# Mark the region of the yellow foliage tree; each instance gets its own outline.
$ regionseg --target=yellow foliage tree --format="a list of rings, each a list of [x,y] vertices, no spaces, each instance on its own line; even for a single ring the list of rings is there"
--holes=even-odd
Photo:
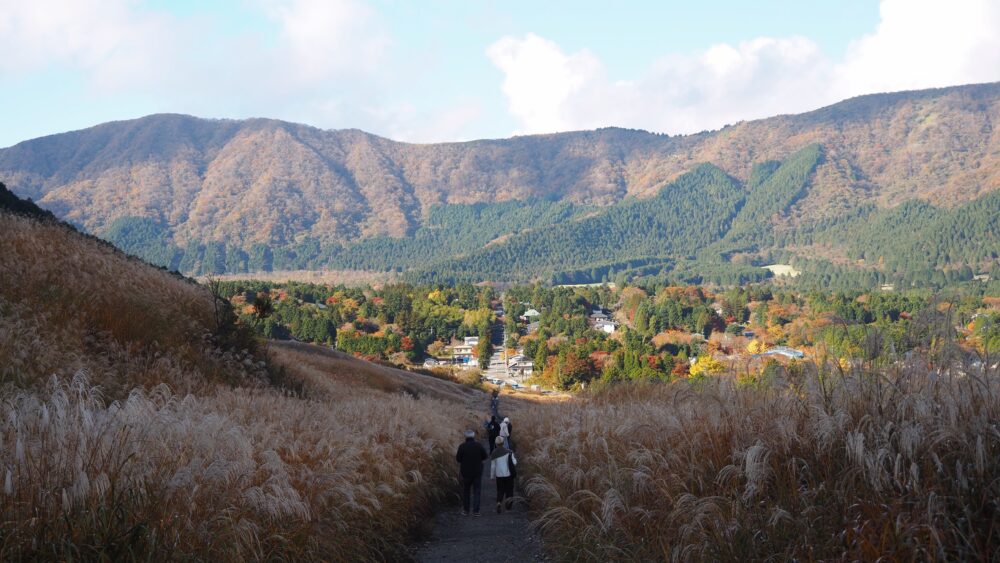
[[[761,340],[754,339],[749,343],[747,347],[747,351],[752,354],[758,354],[762,353],[766,350],[766,346]]]
[[[705,354],[698,357],[694,364],[690,368],[689,372],[691,376],[710,375],[717,374],[723,372],[726,366],[721,362],[709,355]]]
[[[433,357],[437,357],[443,354],[446,346],[444,342],[440,340],[436,340],[427,346],[426,350],[429,355]]]
[[[474,310],[467,310],[464,315],[463,324],[469,327],[475,328],[484,323],[492,323],[495,319],[494,313],[488,309],[476,309]]]
[[[770,337],[776,340],[779,340],[785,337],[785,333],[783,329],[780,325],[771,325],[767,330]]]

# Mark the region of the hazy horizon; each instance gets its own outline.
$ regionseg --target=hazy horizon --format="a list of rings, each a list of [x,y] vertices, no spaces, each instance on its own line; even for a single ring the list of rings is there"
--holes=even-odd
[[[640,127],[627,127],[608,125],[582,129],[571,129],[539,133],[522,133],[514,132],[505,136],[483,137],[455,140],[426,141],[397,139],[355,127],[322,127],[306,122],[258,115],[237,118],[208,116],[174,112],[159,112],[86,125],[80,128],[54,132],[18,141],[9,146],[0,146],[0,149],[9,148],[21,143],[41,138],[79,131],[109,123],[135,121],[156,116],[173,115],[208,121],[238,121],[269,120],[315,128],[325,131],[338,131],[357,130],[396,142],[410,144],[440,144],[513,139],[512,138],[537,135],[554,135],[578,132],[596,131],[603,129],[622,129],[645,132],[650,134],[681,137],[703,133],[712,133],[739,123],[765,120],[786,115],[799,115],[823,109],[851,99],[869,96],[904,93],[910,91],[934,90],[972,86],[980,86],[1000,83],[1000,80],[995,82],[973,83],[914,90],[879,92],[854,96],[823,105],[792,113],[781,113],[748,119],[742,119],[713,128],[695,132],[675,133],[656,131]]]
[[[28,3],[0,0],[0,77],[5,83],[0,102],[10,109],[0,146],[59,132],[158,113],[179,113],[214,118],[266,117],[331,129],[360,129],[394,140],[423,143],[467,140],[612,127],[633,128],[674,135],[717,129],[726,124],[815,109],[857,95],[1000,80],[1000,38],[991,32],[1000,22],[1000,8],[985,0],[953,2],[882,0],[801,5],[777,0],[751,6],[732,1],[709,5],[654,4],[621,11],[595,3],[536,6],[527,3],[409,6],[383,1],[259,0],[212,3],[144,1],[78,2],[50,0]]]

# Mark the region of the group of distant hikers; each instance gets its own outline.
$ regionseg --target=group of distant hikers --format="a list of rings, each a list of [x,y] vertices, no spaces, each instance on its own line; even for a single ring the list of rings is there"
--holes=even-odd
[[[512,508],[515,481],[517,476],[516,468],[518,461],[515,455],[512,439],[512,426],[509,416],[498,421],[498,393],[495,389],[491,398],[491,416],[483,425],[488,437],[489,451],[476,439],[476,431],[472,429],[465,430],[465,440],[458,448],[456,459],[459,464],[462,481],[462,491],[463,515],[471,514],[480,517],[483,464],[485,460],[490,459],[490,479],[496,481],[497,501],[496,510],[498,514]]]

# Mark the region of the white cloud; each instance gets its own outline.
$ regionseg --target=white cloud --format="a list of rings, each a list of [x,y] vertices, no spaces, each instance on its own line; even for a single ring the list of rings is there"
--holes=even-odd
[[[9,85],[22,77],[48,70],[82,76],[89,91],[102,98],[118,95],[149,100],[163,111],[177,111],[214,117],[248,115],[288,118],[295,115],[314,125],[333,127],[356,126],[377,128],[387,126],[359,107],[380,104],[391,74],[384,64],[391,41],[376,12],[361,0],[253,0],[245,4],[273,26],[272,31],[230,29],[210,13],[179,16],[129,0],[0,0],[0,78]],[[304,114],[305,108],[321,108],[314,114]]]
[[[277,26],[275,41],[219,34],[218,23],[201,16],[175,17],[166,12],[149,9],[132,0],[0,0],[0,71],[21,73],[56,66],[85,71],[93,84],[105,88],[132,88],[138,83],[151,80],[154,86],[177,85],[194,78],[201,80],[240,72],[239,88],[292,81],[295,86],[308,86],[346,75],[377,74],[390,40],[373,10],[360,0],[261,0],[256,6]]]
[[[171,21],[163,15],[136,11],[131,1],[123,0],[34,1],[0,0],[0,70],[7,74],[19,74],[56,64],[92,72],[98,82],[106,81],[113,72],[135,74],[143,67],[155,66],[160,60],[159,52],[165,39],[170,37],[173,31]]]
[[[490,46],[486,56],[506,74],[502,88],[508,100],[510,113],[526,126],[528,132],[563,130],[574,126],[575,116],[571,115],[568,103],[603,80],[603,68],[597,59],[585,50],[567,57],[556,44],[533,34],[529,34],[523,39],[505,37]]]
[[[822,84],[816,82],[816,74],[826,66],[815,43],[803,38],[776,39],[762,38],[736,45],[718,44],[692,56],[667,56],[657,61],[644,76],[632,81],[609,81],[602,63],[588,51],[566,55],[554,42],[529,34],[523,39],[504,37],[487,50],[488,57],[504,74],[503,91],[508,101],[509,111],[520,123],[519,132],[547,132],[615,125],[679,132],[715,127],[753,115],[766,115],[808,108],[822,91]],[[803,90],[810,90],[809,99],[802,99]]]
[[[407,101],[400,102],[366,103],[347,105],[336,99],[330,99],[317,102],[303,109],[302,113],[289,116],[292,120],[310,123],[345,123],[353,116],[376,126],[369,131],[396,141],[418,143],[430,143],[471,140],[468,134],[471,125],[484,116],[483,107],[477,99],[458,99],[440,107],[424,108]]]
[[[269,14],[281,27],[280,35],[286,51],[285,63],[296,67],[301,77],[307,80],[322,79],[343,71],[368,73],[377,71],[390,41],[388,34],[380,25],[376,14],[370,7],[357,0],[270,0],[265,5]]]
[[[504,36],[485,51],[490,61],[505,74],[502,86],[510,114],[518,121],[518,132],[548,132],[615,125],[686,134],[743,120],[809,110],[844,98],[867,93],[999,80],[1000,72],[1000,3],[989,0],[953,0],[946,5],[928,0],[883,0],[880,9],[881,21],[876,30],[852,43],[844,59],[836,62],[823,55],[815,42],[803,37],[772,38],[762,37],[734,45],[722,43],[693,54],[663,56],[642,76],[630,81],[610,81],[601,61],[587,50],[567,54],[554,42],[533,34],[522,37]]]
[[[500,70],[509,118],[489,109],[489,98],[479,99],[451,82],[439,89],[434,64],[394,43],[377,5],[363,0],[243,0],[240,5],[254,14],[237,14],[235,26],[212,11],[176,15],[135,0],[0,0],[0,80],[7,89],[17,88],[21,78],[53,70],[50,76],[83,79],[87,91],[71,91],[82,107],[94,100],[216,117],[266,116],[303,121],[321,127],[359,127],[398,139],[424,142],[468,138],[498,132],[478,128],[513,121],[519,134],[619,125],[675,133],[693,132],[743,120],[808,110],[847,97],[872,92],[1000,80],[1000,0],[881,0],[879,26],[853,42],[837,61],[823,54],[816,43],[805,37],[762,37],[743,42],[714,44],[696,52],[665,54],[639,75],[618,81],[597,54],[584,49],[569,53],[550,39],[535,34],[502,37],[486,49],[486,60]]]
[[[666,57],[655,63],[646,76],[637,82],[635,99],[629,101],[637,109],[631,116],[630,126],[638,127],[644,117],[653,117],[660,130],[672,132],[688,132],[717,127],[743,119],[808,110],[825,97],[823,78],[829,67],[815,43],[803,37],[785,38],[759,38],[736,45],[717,44],[700,53],[688,57],[678,56]]]
[[[444,107],[423,111],[411,103],[365,108],[374,121],[387,125],[383,134],[391,139],[405,142],[422,143],[448,142],[470,140],[467,135],[470,125],[482,117],[484,113],[480,103],[473,99],[463,99],[452,103]]]
[[[874,32],[859,39],[850,46],[848,54],[831,81],[843,92],[849,95],[860,93],[922,88],[1000,80],[1000,3],[995,0],[951,0],[944,2],[933,0],[883,0],[880,5],[881,21]]]

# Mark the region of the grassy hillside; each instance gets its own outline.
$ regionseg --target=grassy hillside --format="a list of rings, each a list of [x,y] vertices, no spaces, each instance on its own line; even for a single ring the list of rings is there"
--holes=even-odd
[[[826,290],[799,292],[770,283],[715,292],[702,287],[513,287],[506,292],[507,309],[525,300],[542,312],[537,331],[520,339],[526,354],[535,360],[534,382],[585,390],[575,401],[523,409],[516,418],[527,491],[546,543],[565,561],[784,561],[788,560],[993,561],[1000,552],[996,498],[1000,498],[1000,434],[995,425],[1000,412],[1000,284],[970,284],[937,294],[924,290],[837,293]],[[611,337],[593,329],[585,318],[598,303],[620,324]],[[788,347],[802,353],[795,359],[760,353]]]
[[[269,353],[237,324],[225,304],[216,300],[204,287],[126,256],[106,243],[82,235],[52,219],[32,217],[27,203],[13,213],[8,191],[0,187],[0,394],[8,422],[0,432],[4,493],[0,498],[0,558],[9,559],[190,559],[232,561],[275,559],[381,560],[402,558],[412,530],[451,479],[452,449],[469,396],[440,381],[367,366],[351,359],[316,360],[308,349],[283,348]]]

